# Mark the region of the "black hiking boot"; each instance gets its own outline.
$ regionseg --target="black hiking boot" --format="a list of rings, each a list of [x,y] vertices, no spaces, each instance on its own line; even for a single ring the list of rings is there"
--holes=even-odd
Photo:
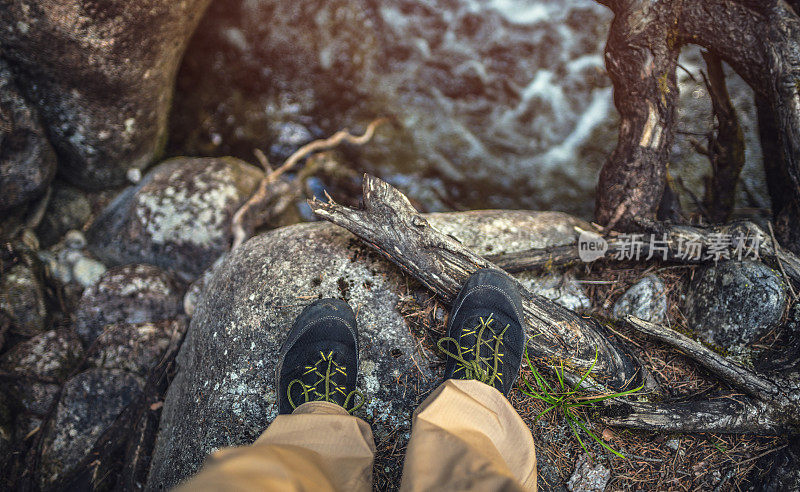
[[[355,315],[347,303],[339,299],[328,298],[316,301],[305,308],[295,321],[281,350],[276,373],[276,390],[278,394],[280,414],[290,414],[297,406],[310,401],[326,401],[338,404],[352,413],[364,403],[363,395],[355,390],[358,366],[358,339]],[[357,395],[358,403],[353,401]]]
[[[439,340],[438,346],[448,356],[445,371],[445,379],[475,379],[492,386],[507,396],[519,373],[526,339],[523,327],[523,317],[522,298],[513,280],[501,270],[481,269],[470,276],[454,302],[448,323],[447,336]]]

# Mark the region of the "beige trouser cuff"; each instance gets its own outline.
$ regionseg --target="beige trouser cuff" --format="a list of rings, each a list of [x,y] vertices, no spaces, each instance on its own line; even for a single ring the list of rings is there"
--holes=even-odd
[[[536,490],[536,460],[533,440],[530,431],[504,396],[493,388],[477,381],[448,380],[437,388],[414,413],[411,436],[406,454],[401,491],[438,490]],[[253,445],[220,450],[212,455],[200,473],[180,488],[186,490],[258,490],[369,491],[372,487],[372,470],[375,448],[371,430],[366,422],[349,414],[340,406],[326,402],[309,402],[299,406],[291,415],[279,415]]]

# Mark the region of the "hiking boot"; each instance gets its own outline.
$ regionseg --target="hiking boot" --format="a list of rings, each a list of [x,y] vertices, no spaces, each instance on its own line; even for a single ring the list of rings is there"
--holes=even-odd
[[[492,386],[507,396],[519,373],[526,339],[523,327],[523,317],[522,298],[513,279],[502,271],[491,269],[481,269],[470,276],[454,302],[448,323],[447,336],[439,340],[438,347],[448,356],[445,371],[445,379],[475,379]]]
[[[276,372],[276,390],[278,394],[280,414],[290,414],[297,406],[310,401],[328,401],[339,405],[352,413],[364,403],[363,395],[355,390],[358,366],[358,339],[355,315],[347,303],[339,299],[328,298],[316,301],[305,308],[296,320],[281,349]],[[352,401],[357,395],[359,403]]]

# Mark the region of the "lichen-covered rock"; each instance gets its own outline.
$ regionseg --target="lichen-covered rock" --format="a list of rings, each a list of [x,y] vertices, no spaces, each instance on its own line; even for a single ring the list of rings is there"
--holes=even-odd
[[[69,184],[56,180],[53,186],[53,192],[42,220],[36,230],[41,246],[48,247],[58,242],[67,231],[74,229],[81,229],[91,215],[91,205],[85,193]]]
[[[588,454],[584,453],[578,458],[575,469],[567,483],[567,490],[574,492],[603,492],[611,477],[611,471],[602,464],[594,461]]]
[[[98,282],[85,290],[79,302],[75,315],[76,331],[86,344],[93,342],[106,326],[117,323],[143,323],[175,318],[181,311],[182,286],[167,273],[157,267],[150,265],[128,265],[109,269]]]
[[[623,318],[628,315],[632,315],[641,319],[654,323],[661,323],[666,319],[667,307],[666,287],[663,281],[657,276],[652,274],[644,277],[628,289],[615,303],[613,309],[614,317]]]
[[[40,472],[40,479],[43,488],[70,471],[91,449],[97,439],[114,421],[121,412],[139,393],[143,386],[143,381],[137,376],[119,370],[91,369],[77,375],[66,382],[52,424],[48,428],[43,444]]]
[[[148,323],[127,324],[119,323],[104,327],[103,331],[96,341],[94,347],[87,360],[91,366],[109,369],[120,369],[146,377],[148,373],[159,361],[171,342],[179,339],[185,331],[187,323],[184,317],[174,319]]]
[[[231,218],[240,205],[250,196],[262,177],[262,172],[242,161],[231,158],[174,158],[155,167],[136,187],[130,188],[116,198],[95,221],[89,231],[90,249],[106,264],[149,263],[177,272],[187,279],[196,278],[231,246]]]
[[[25,90],[28,99],[36,102],[54,146],[60,155],[59,172],[78,186],[96,188],[123,184],[128,168],[146,168],[163,146],[175,75],[185,46],[209,0],[187,0],[180,2],[153,0],[134,2],[115,0],[101,3],[72,0],[29,0],[7,3],[0,11],[0,43],[3,47],[3,56],[13,64],[18,84]]]
[[[520,279],[528,288],[532,293],[540,295],[574,311],[585,310],[591,308],[591,302],[585,293],[582,287],[573,276],[553,273],[538,277],[524,273],[519,275]]]
[[[288,226],[254,238],[230,253],[214,274],[195,313],[178,359],[179,371],[167,394],[148,484],[151,489],[169,488],[195,472],[209,453],[218,447],[252,442],[277,414],[274,373],[279,348],[294,319],[305,305],[318,298],[331,296],[346,299],[357,313],[362,355],[358,388],[371,399],[357,414],[371,422],[377,441],[384,438],[399,439],[397,448],[401,450],[410,426],[410,414],[427,392],[440,382],[441,375],[430,368],[439,360],[418,346],[397,306],[407,289],[407,277],[344,230],[327,222]],[[542,237],[569,242],[563,233],[577,220],[563,214],[484,211],[453,214],[428,214],[429,222],[480,253],[502,250],[510,252],[527,249]],[[399,469],[387,472],[399,476]]]
[[[45,330],[47,322],[47,313],[44,294],[37,275],[32,268],[21,263],[12,267],[2,274],[0,278],[0,311],[4,311],[11,324],[11,330],[16,333],[28,337],[33,336]]]
[[[759,262],[751,261],[726,261],[705,268],[696,275],[687,299],[686,310],[689,328],[695,331],[702,340],[727,348],[744,345],[753,342],[773,328],[779,323],[788,302],[786,286],[779,273]]]
[[[60,386],[59,383],[67,377],[79,361],[83,353],[83,349],[80,339],[69,330],[52,330],[36,336],[15,346],[0,358],[0,370],[18,377],[10,385],[11,393],[23,409],[39,415],[46,415]]]
[[[43,193],[55,174],[56,164],[56,156],[41,125],[37,111],[28,104],[19,92],[12,79],[12,75],[6,62],[0,58],[0,191],[0,211],[6,211],[14,207],[18,207]]]

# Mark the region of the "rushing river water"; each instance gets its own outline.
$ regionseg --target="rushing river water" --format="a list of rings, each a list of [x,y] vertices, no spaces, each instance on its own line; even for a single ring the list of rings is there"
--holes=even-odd
[[[593,0],[388,0],[279,2],[274,0],[216,0],[210,8],[188,50],[179,78],[171,126],[170,153],[212,155],[231,154],[253,161],[253,148],[266,149],[271,162],[279,162],[300,145],[343,128],[360,130],[375,116],[391,116],[396,123],[364,148],[347,150],[348,163],[359,171],[371,171],[398,185],[427,210],[492,207],[554,209],[591,217],[597,172],[616,142],[617,115],[612,102],[612,88],[603,66],[603,50],[611,18],[610,11]],[[707,172],[708,162],[691,150],[690,139],[711,128],[710,105],[699,74],[699,57],[695,49],[682,58],[693,78],[681,71],[682,109],[671,171],[682,176],[688,188],[701,195],[702,175]],[[750,91],[738,78],[730,85],[733,97],[742,110],[748,141],[747,189],[753,197],[748,204],[742,191],[741,205],[764,205],[765,199]]]

